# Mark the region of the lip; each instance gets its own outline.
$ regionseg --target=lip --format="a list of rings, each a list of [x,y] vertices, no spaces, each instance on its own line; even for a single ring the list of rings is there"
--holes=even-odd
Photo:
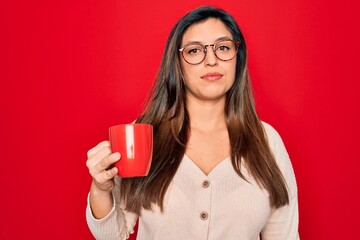
[[[212,81],[220,79],[220,78],[224,75],[217,72],[212,72],[214,73],[208,73],[200,77],[205,80]]]

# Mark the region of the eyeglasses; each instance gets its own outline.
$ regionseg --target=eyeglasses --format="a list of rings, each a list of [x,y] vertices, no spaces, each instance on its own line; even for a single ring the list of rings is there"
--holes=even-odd
[[[212,47],[215,55],[218,59],[224,61],[228,61],[232,59],[237,55],[238,49],[240,45],[240,42],[229,39],[225,39],[227,40],[222,40],[214,44],[204,45],[197,43],[190,43],[184,46],[179,49],[184,60],[188,63],[192,65],[196,65],[201,63],[205,59],[207,51],[207,47],[210,46]]]

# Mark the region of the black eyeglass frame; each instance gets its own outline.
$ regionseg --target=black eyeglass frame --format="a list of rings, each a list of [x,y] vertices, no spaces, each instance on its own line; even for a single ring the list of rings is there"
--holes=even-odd
[[[225,39],[212,44],[210,44],[204,45],[200,43],[195,43],[203,47],[204,51],[204,56],[202,60],[200,62],[196,63],[191,63],[187,61],[183,54],[184,49],[188,46],[191,45],[195,44],[194,43],[190,43],[183,46],[179,49],[180,54],[181,52],[182,57],[188,64],[192,65],[196,65],[200,64],[205,60],[207,52],[207,47],[210,46],[211,46],[217,59],[221,60],[222,61],[229,61],[233,59],[237,54],[238,50],[240,46],[240,41],[236,41],[231,39]],[[236,48],[236,51],[233,57],[229,59],[225,60],[222,59],[218,57],[215,50],[215,46],[224,41],[230,41],[234,43]]]

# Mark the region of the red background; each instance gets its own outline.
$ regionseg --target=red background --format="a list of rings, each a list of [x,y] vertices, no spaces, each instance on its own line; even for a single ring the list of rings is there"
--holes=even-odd
[[[302,239],[356,239],[360,212],[359,205],[358,154],[360,129],[357,122],[359,118],[359,9],[355,1],[302,0],[282,1],[219,1],[95,1],[91,0],[67,1],[1,1],[0,6],[0,116],[1,190],[0,239],[93,239],[85,222],[86,199],[91,179],[85,165],[87,150],[106,138],[108,126],[133,121],[140,111],[158,68],[167,36],[175,22],[186,12],[199,5],[210,4],[227,9],[238,21],[246,37],[249,49],[249,65],[257,102],[257,108],[261,118],[274,126],[282,136],[292,160],[298,182],[300,211],[300,234]]]

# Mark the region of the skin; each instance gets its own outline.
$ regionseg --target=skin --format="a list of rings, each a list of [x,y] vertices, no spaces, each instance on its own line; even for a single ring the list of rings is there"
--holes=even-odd
[[[234,82],[235,76],[236,58],[229,61],[222,61],[216,58],[212,49],[208,47],[207,55],[204,61],[197,65],[191,65],[187,63],[182,59],[182,66],[185,78],[185,83],[187,87],[187,106],[190,117],[190,121],[191,133],[186,151],[186,155],[207,175],[216,165],[230,155],[230,147],[224,112],[226,93],[231,87]],[[90,190],[90,203],[94,217],[100,219],[106,216],[111,210],[113,206],[113,199],[111,195],[111,190],[114,186],[114,178],[119,170],[115,167],[108,169],[112,164],[120,160],[121,157],[119,153],[111,153],[110,145],[109,141],[103,141],[88,151],[88,158],[86,164],[93,179]],[[198,41],[205,45],[215,43],[219,38],[226,37],[232,39],[232,35],[221,21],[214,19],[208,19],[206,21],[190,26],[185,33],[182,40],[183,45],[191,41]],[[204,79],[203,76],[215,72],[220,73],[221,77],[215,80]]]
[[[187,64],[182,57],[182,66],[185,79],[185,83],[187,87],[187,94],[189,100],[215,102],[225,100],[225,93],[230,89],[234,82],[235,77],[236,57],[229,61],[220,61],[215,55],[210,45],[207,49],[206,59],[199,64],[195,65]],[[190,42],[199,42],[204,45],[217,43],[218,39],[225,38],[232,39],[232,35],[220,20],[211,18],[203,22],[193,25],[188,28],[183,37],[182,46]],[[223,74],[221,79],[214,81],[209,80],[207,81],[200,77],[206,74],[215,72]]]
[[[111,190],[114,186],[114,177],[118,174],[118,169],[115,167],[108,169],[112,164],[118,161],[121,157],[119,153],[115,153],[111,154],[110,144],[109,141],[103,141],[88,151],[87,156],[88,158],[86,164],[93,179],[90,189],[90,205],[92,209],[93,216],[98,219],[105,217],[111,210],[113,206],[113,199],[111,195]]]
[[[182,59],[182,64],[187,90],[187,106],[190,117],[191,134],[186,151],[186,154],[206,175],[220,162],[230,155],[230,146],[224,113],[226,94],[233,84],[235,79],[236,57],[228,61],[220,61],[215,55],[211,47],[208,47],[206,57],[203,62],[197,65],[191,65],[187,63]],[[192,41],[200,41],[203,45],[215,43],[219,38],[226,37],[232,39],[232,35],[221,21],[216,19],[209,19],[204,22],[192,25],[184,34],[182,44],[184,45]],[[214,80],[204,79],[203,76],[209,73],[215,73],[220,73],[222,78]]]

